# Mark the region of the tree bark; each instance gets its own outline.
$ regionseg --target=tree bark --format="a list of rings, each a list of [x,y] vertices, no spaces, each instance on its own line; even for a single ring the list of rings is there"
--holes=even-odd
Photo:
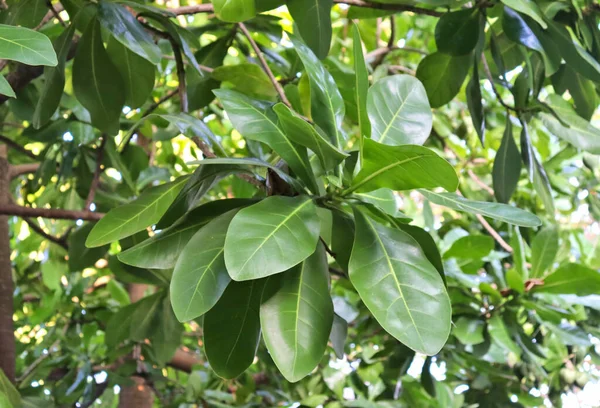
[[[13,322],[13,294],[12,267],[10,257],[11,252],[9,238],[8,217],[0,215],[0,369],[2,369],[11,382],[15,382],[15,344]],[[7,204],[9,200],[10,187],[9,170],[9,165],[7,159],[7,150],[5,145],[0,145],[0,204]]]

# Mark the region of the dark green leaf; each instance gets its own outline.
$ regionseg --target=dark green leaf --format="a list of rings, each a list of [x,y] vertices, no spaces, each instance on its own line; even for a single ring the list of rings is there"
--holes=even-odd
[[[450,102],[457,94],[461,88],[470,68],[470,55],[454,57],[448,54],[437,52],[426,56],[421,62],[418,67],[416,76],[423,84],[426,90],[429,101],[432,108],[438,108]]]
[[[479,78],[478,65],[478,59],[475,58],[473,66],[473,72],[466,89],[467,103],[473,124],[483,147],[485,140],[485,113],[483,105]]]
[[[485,341],[483,333],[485,324],[482,320],[466,317],[461,317],[455,322],[455,326],[452,332],[455,337],[462,343],[466,345],[474,345],[482,343]]]
[[[538,5],[534,0],[501,0],[505,5],[511,7],[511,8],[529,16],[545,29],[547,28],[543,12]]]
[[[69,254],[68,265],[71,272],[81,271],[86,268],[94,265],[98,259],[102,258],[106,253],[109,247],[110,246],[106,245],[94,248],[87,248],[85,245],[86,240],[90,232],[94,227],[95,223],[89,223],[70,233],[68,242]]]
[[[329,339],[331,343],[337,358],[342,360],[344,357],[344,352],[345,342],[347,337],[348,327],[348,323],[343,318],[338,315],[334,313],[333,322]]]
[[[557,294],[574,294],[580,296],[592,295],[600,293],[600,272],[586,267],[579,264],[570,263],[563,266],[544,278],[544,284],[541,286],[535,286],[532,291]]]
[[[519,180],[522,165],[521,160],[520,153],[514,140],[512,129],[512,123],[508,115],[504,133],[500,147],[497,152],[493,167],[492,176],[495,196],[498,201],[502,203],[508,203],[516,188]]]
[[[355,85],[354,90],[358,115],[357,114],[360,132],[360,146],[362,150],[363,138],[367,138],[371,137],[371,124],[368,115],[367,108],[367,104],[369,84],[368,71],[364,56],[360,33],[357,25],[353,25],[353,51],[355,74]]]
[[[288,9],[298,28],[299,33],[304,41],[319,59],[326,59],[330,47],[332,34],[331,11],[333,4],[333,0],[288,0],[286,3]]]
[[[477,8],[467,8],[462,10],[446,13],[439,19],[435,29],[435,38],[438,51],[449,55],[459,56],[468,54],[474,50],[479,38],[479,16]]]

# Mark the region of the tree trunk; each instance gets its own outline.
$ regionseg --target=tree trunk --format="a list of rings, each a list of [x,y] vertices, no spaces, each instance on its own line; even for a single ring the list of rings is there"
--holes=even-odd
[[[12,270],[10,256],[11,252],[9,238],[8,217],[0,215],[0,369],[2,369],[10,381],[14,382],[15,378],[15,346],[13,322],[13,293]],[[10,190],[9,168],[7,158],[6,145],[0,145],[0,204],[8,204]]]

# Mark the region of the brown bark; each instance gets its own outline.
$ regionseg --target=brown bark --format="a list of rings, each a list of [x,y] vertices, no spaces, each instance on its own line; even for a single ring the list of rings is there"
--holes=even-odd
[[[147,386],[144,379],[138,376],[133,376],[129,378],[134,382],[134,385],[121,388],[118,408],[152,408],[154,400],[154,396],[150,387]]]
[[[102,218],[105,214],[94,212],[86,211],[70,210],[26,207],[13,204],[5,203],[0,202],[0,215],[13,215],[23,217],[30,217],[34,218],[39,217],[53,219],[83,220],[96,221]],[[8,169],[5,174],[9,174]]]
[[[0,369],[2,369],[10,381],[14,382],[15,378],[15,346],[13,322],[13,293],[12,270],[10,255],[8,217],[0,215]],[[0,205],[8,203],[9,199],[9,165],[6,158],[7,154],[5,145],[0,145]]]
[[[174,368],[184,372],[191,373],[193,366],[197,364],[201,364],[201,361],[197,357],[197,356],[187,351],[182,348],[178,348],[175,354],[171,360],[168,365]]]

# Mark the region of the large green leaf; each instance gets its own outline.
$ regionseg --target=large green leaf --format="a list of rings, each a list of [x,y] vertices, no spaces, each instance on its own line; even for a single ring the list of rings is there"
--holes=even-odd
[[[211,0],[212,2],[217,16],[220,20],[233,23],[240,22],[253,18],[256,14],[255,0]]]
[[[4,5],[9,7],[1,12],[0,19],[4,24],[16,26],[17,25],[34,29],[40,22],[47,13],[47,7],[44,0],[21,0],[13,1],[9,0],[4,3]]]
[[[0,59],[5,59],[17,61],[29,65],[35,65],[56,66],[58,62],[56,54],[48,37],[31,29],[26,28],[0,24]]]
[[[93,228],[95,224],[93,223],[88,223],[69,234],[68,247],[69,258],[68,261],[69,271],[73,272],[80,271],[95,264],[97,260],[103,257],[109,249],[108,245],[92,248],[87,248],[85,245],[86,239]]]
[[[479,14],[477,8],[467,8],[462,10],[446,13],[439,19],[435,29],[435,38],[438,51],[447,54],[458,56],[469,54],[475,47],[479,38]]]
[[[296,114],[284,104],[279,103],[273,108],[279,118],[280,124],[288,138],[293,142],[310,149],[317,155],[324,169],[329,170],[333,168],[345,159],[348,155],[330,143],[326,138],[321,135],[317,129]]]
[[[233,280],[240,281],[261,278],[287,270],[301,262],[314,252],[319,238],[320,228],[320,220],[317,214],[315,205],[309,197],[305,196],[289,197],[273,196],[240,211],[233,219],[229,227],[225,243],[225,261],[227,269]]]
[[[162,216],[183,186],[189,177],[181,177],[173,182],[150,188],[142,193],[139,198],[129,203],[112,210],[103,217],[95,226],[89,235],[86,241],[86,247],[97,247],[127,237],[145,229],[159,221]]]
[[[178,320],[183,322],[194,319],[204,314],[214,306],[221,296],[231,280],[225,267],[224,251],[225,239],[230,222],[238,210],[234,210],[224,214],[213,220],[199,230],[188,242],[181,253],[176,263],[171,282],[170,289],[172,306]]]
[[[298,177],[314,192],[319,192],[309,163],[306,148],[292,142],[277,124],[277,116],[272,109],[272,103],[251,99],[236,91],[222,89],[213,91],[223,104],[230,120],[238,131],[246,138],[259,141],[267,144],[278,154],[282,157]]]
[[[508,115],[504,133],[500,147],[497,152],[493,168],[492,175],[494,190],[494,194],[499,202],[506,203],[509,201],[517,186],[520,176],[522,165],[521,156],[513,137],[512,124]]]
[[[579,116],[589,121],[592,117],[598,105],[598,96],[595,90],[593,81],[586,78],[581,75],[566,64],[563,64],[552,78],[552,84],[557,94],[563,94],[568,90],[569,94],[572,98],[575,106],[575,110]]]
[[[199,229],[216,217],[232,209],[251,204],[254,200],[242,199],[229,199],[209,202],[190,211],[170,227],[154,235],[150,238],[118,254],[119,261],[141,268],[158,269],[168,269],[174,267],[180,254],[189,240],[194,236]]]
[[[134,15],[121,5],[112,2],[101,0],[98,5],[98,16],[101,24],[105,28],[123,45],[136,54],[154,64],[158,64],[161,61],[162,53],[159,47],[155,43],[151,36],[137,20]]]
[[[469,200],[454,193],[439,193],[423,190],[419,190],[428,200],[435,204],[441,205],[458,211],[462,211],[474,214],[478,214],[511,224],[526,227],[535,227],[541,225],[540,219],[536,216],[528,212],[512,206],[504,204]]]
[[[54,67],[48,67],[44,68],[44,84],[37,103],[33,117],[33,125],[38,128],[47,123],[58,107],[64,90],[65,82],[65,65],[68,54],[71,48],[71,44],[75,30],[75,25],[71,24],[54,42],[54,47],[57,53],[57,58],[58,64]]]
[[[355,74],[355,87],[354,91],[355,95],[358,117],[359,128],[360,146],[362,150],[363,138],[367,138],[371,137],[371,125],[367,111],[367,103],[369,84],[369,75],[363,52],[363,50],[360,33],[357,25],[353,25],[353,51]]]
[[[427,188],[442,187],[450,191],[455,191],[458,185],[458,180],[455,170],[449,163],[429,149],[421,146],[410,145],[396,146],[386,146],[371,140],[364,140],[363,167],[355,178],[351,187],[344,191],[344,195],[354,191],[361,192],[367,192],[382,188],[389,188],[395,190],[408,190],[416,188]]]
[[[332,35],[331,10],[333,4],[333,0],[289,0],[285,3],[294,21],[297,25],[299,33],[304,41],[319,59],[326,59],[330,47]]]
[[[431,110],[425,89],[420,81],[412,76],[406,75],[394,75],[382,79],[376,82],[368,91],[367,108],[372,130],[371,138],[383,144],[394,145],[410,144],[421,145],[427,140],[431,131],[433,119]]]
[[[94,18],[83,34],[77,48],[77,52],[73,66],[73,87],[78,100],[90,112],[92,124],[99,129],[111,135],[117,134],[119,128],[119,119],[125,100],[125,89],[119,71],[111,61],[104,47],[101,36],[101,28],[96,18]]]
[[[573,263],[570,263],[562,266],[554,272],[544,278],[544,284],[541,286],[535,286],[533,292],[540,292],[558,294],[574,294],[579,296],[596,295],[600,292],[600,274],[597,270],[591,269],[582,265]]]
[[[345,113],[345,108],[344,101],[334,79],[324,66],[310,49],[301,41],[296,37],[292,35],[291,39],[295,49],[303,63],[310,82],[311,115],[313,119],[318,126],[322,128],[336,147],[343,148],[345,143],[341,128]]]
[[[502,4],[503,3],[511,8],[529,16],[545,29],[547,28],[547,24],[545,20],[544,15],[542,11],[538,5],[534,0],[502,0]]]
[[[555,228],[546,228],[537,234],[532,243],[531,250],[531,265],[530,278],[540,278],[550,269],[559,250],[559,239],[558,230]]]
[[[18,391],[11,382],[6,375],[2,369],[0,369],[0,395],[6,396],[6,399],[9,404],[6,408],[17,408],[21,406],[21,397]],[[2,402],[1,398],[0,402]]]
[[[417,70],[416,76],[423,84],[426,90],[429,101],[432,108],[438,108],[450,102],[458,93],[468,73],[470,66],[470,55],[456,56],[436,52],[425,57],[420,63]]]
[[[204,334],[204,350],[211,367],[217,375],[227,379],[235,378],[242,373],[251,365],[258,347],[261,332],[259,311],[264,284],[264,280],[254,280],[243,282],[231,282],[216,305],[205,315],[203,328]]]
[[[265,289],[260,310],[261,325],[266,346],[277,367],[288,381],[295,382],[309,374],[317,365],[325,352],[333,321],[333,306],[329,291],[329,276],[327,258],[323,245],[319,244],[315,252],[304,261],[284,273],[269,277]]]
[[[380,225],[368,218],[359,210],[355,210],[356,234],[349,267],[350,280],[373,315],[385,330],[405,345],[416,351],[430,355],[436,354],[445,343],[450,332],[451,308],[450,301],[442,279],[437,271],[426,258],[417,242],[405,232]]]

